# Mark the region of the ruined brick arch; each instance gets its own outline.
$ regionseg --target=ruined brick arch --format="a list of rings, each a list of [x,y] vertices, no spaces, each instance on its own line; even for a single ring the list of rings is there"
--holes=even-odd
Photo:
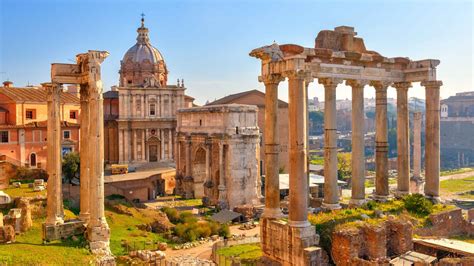
[[[193,173],[193,177],[196,183],[197,182],[205,182],[206,176],[206,149],[203,147],[198,147],[195,152],[193,158],[192,156]]]

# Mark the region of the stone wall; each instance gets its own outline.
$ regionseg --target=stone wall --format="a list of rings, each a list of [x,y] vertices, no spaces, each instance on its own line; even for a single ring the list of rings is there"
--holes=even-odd
[[[62,239],[72,236],[77,235],[81,235],[85,233],[86,228],[83,221],[78,220],[69,220],[64,222],[64,224],[56,225],[49,225],[43,224],[43,241],[50,241]]]
[[[393,256],[400,255],[412,249],[413,247],[412,237],[413,227],[411,223],[401,219],[391,218],[379,224],[370,224],[362,222],[356,225],[349,227],[343,227],[333,232],[332,239],[332,249],[331,253],[333,261],[338,265],[388,265],[388,257]],[[365,262],[361,260],[361,264],[354,262],[354,258],[366,259]]]
[[[0,161],[0,190],[8,188],[10,180],[10,179],[14,177],[16,173],[16,166],[10,163],[5,161]]]
[[[417,228],[415,233],[421,236],[427,236],[448,237],[457,235],[466,234],[472,236],[474,235],[474,225],[467,221],[463,216],[462,209],[456,208],[457,209],[442,212],[435,214],[430,215],[429,220],[432,226],[424,228]]]

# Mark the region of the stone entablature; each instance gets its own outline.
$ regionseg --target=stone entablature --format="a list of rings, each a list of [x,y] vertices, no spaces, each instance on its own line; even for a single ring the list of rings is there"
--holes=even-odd
[[[178,111],[177,140],[177,157],[176,161],[177,167],[176,193],[188,198],[202,198],[206,204],[232,209],[241,205],[252,204],[258,204],[260,199],[259,158],[259,132],[257,124],[257,107],[246,105],[235,105],[220,105],[182,109]]]

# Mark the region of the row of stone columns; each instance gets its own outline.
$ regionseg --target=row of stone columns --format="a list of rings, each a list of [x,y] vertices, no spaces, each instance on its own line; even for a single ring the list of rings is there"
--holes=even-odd
[[[388,166],[387,89],[391,83],[381,81],[347,80],[346,85],[352,87],[352,189],[351,205],[362,205],[365,201],[365,142],[364,135],[365,131],[364,96],[363,90],[365,85],[369,84],[376,89],[376,177],[375,200],[385,200],[389,197]],[[288,77],[289,87],[289,120],[290,170],[290,205],[289,224],[296,226],[307,226],[307,217],[306,219],[308,182],[305,178],[308,174],[307,160],[306,131],[305,119],[306,113],[307,81],[304,73],[292,71],[284,74]],[[277,122],[278,83],[284,79],[281,75],[275,74],[260,77],[265,85],[265,174],[265,209],[263,215],[268,218],[277,218],[281,216],[280,205],[278,162],[279,145],[278,140],[279,134]],[[343,79],[327,78],[319,78],[319,83],[325,87],[325,111],[324,115],[325,127],[324,170],[325,181],[323,206],[332,209],[340,208],[337,178],[337,139],[336,116],[336,87]],[[425,196],[439,198],[439,89],[442,83],[438,81],[431,81],[422,83],[426,88],[426,108],[427,112],[426,135],[426,177]],[[408,91],[412,84],[408,82],[398,82],[393,84],[397,91],[397,120],[398,173],[397,192],[400,195],[409,194],[410,172]]]
[[[147,161],[146,154],[146,129],[119,129],[119,154],[121,155],[120,160],[121,162],[142,161]],[[160,156],[161,160],[170,160],[174,159],[174,155],[173,136],[174,134],[172,129],[160,129],[160,145],[161,143]],[[140,141],[141,148],[140,153],[141,158],[138,160],[139,155],[138,146],[138,141]],[[167,144],[168,148],[168,152],[165,154],[165,143]],[[165,141],[165,134],[166,130],[168,133],[168,139]],[[138,136],[137,132],[140,132],[140,139]]]
[[[121,104],[124,108],[120,110],[121,116],[123,118],[144,118],[149,116],[149,95],[137,94],[122,94],[120,99],[123,104]],[[184,96],[179,94],[178,95],[169,93],[171,94],[162,94],[155,96],[158,100],[155,106],[155,114],[159,117],[174,116],[176,115],[175,111],[178,109],[183,107],[184,103]],[[165,105],[168,108],[165,115]],[[165,100],[167,103],[165,104]],[[136,107],[140,106],[140,108]]]

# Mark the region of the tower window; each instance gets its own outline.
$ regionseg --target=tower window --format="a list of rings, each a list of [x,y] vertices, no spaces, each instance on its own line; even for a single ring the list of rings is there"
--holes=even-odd
[[[156,114],[156,105],[154,104],[150,104],[149,107],[150,108],[149,111],[150,116],[155,116]]]

